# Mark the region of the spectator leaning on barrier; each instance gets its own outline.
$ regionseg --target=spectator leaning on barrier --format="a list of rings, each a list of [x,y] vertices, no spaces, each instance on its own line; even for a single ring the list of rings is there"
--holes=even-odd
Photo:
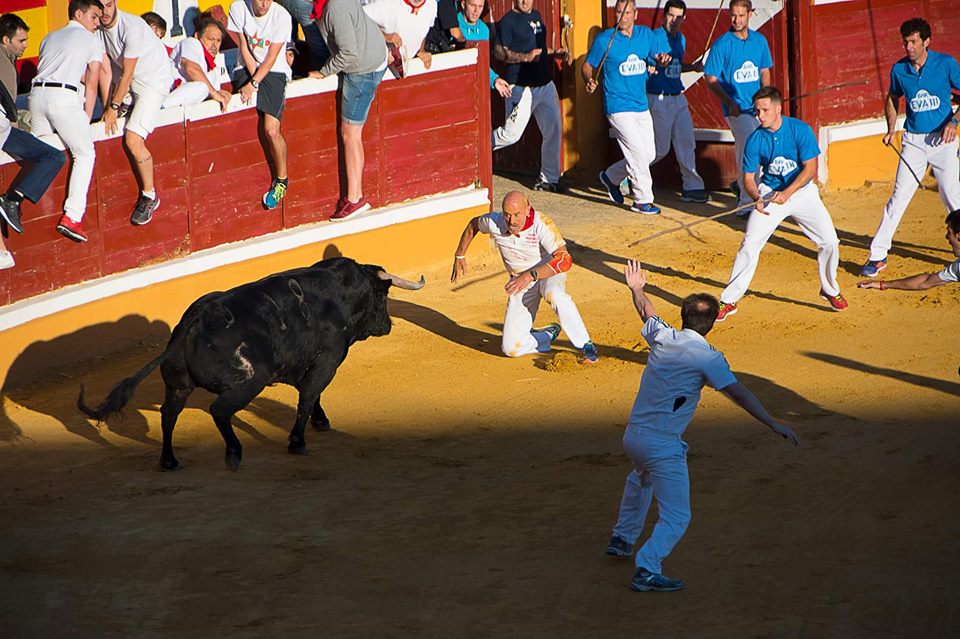
[[[387,65],[387,48],[383,37],[376,23],[371,20],[355,0],[329,0],[321,10],[317,21],[321,35],[330,48],[331,57],[315,76],[324,77],[340,73],[342,89],[340,98],[341,114],[340,125],[346,174],[346,196],[341,196],[331,220],[340,220],[369,209],[370,205],[362,194],[362,176],[364,164],[364,152],[361,135],[370,107]]]
[[[88,240],[82,224],[95,163],[95,147],[90,124],[96,99],[104,52],[103,44],[97,32],[103,5],[100,0],[71,0],[68,9],[71,18],[66,27],[48,34],[41,43],[38,69],[30,95],[31,126],[35,136],[58,134],[73,158],[63,215],[58,222],[57,231],[62,235],[78,243]]]
[[[270,188],[263,196],[262,203],[269,210],[279,205],[287,190],[287,146],[281,131],[281,118],[284,110],[286,87],[293,75],[284,50],[292,31],[292,18],[286,10],[271,0],[237,0],[230,6],[228,30],[237,34],[240,46],[233,78],[234,89],[239,89],[242,101],[249,105],[256,91],[256,105],[261,140],[265,140],[264,150],[270,159],[275,172]]]
[[[454,0],[437,0],[437,15],[434,23],[428,31],[425,41],[424,46],[429,53],[434,54],[447,52],[464,43],[465,39],[458,21],[458,3]]]
[[[209,98],[219,103],[222,111],[226,110],[231,98],[231,93],[220,88],[222,79],[215,59],[220,51],[223,35],[222,27],[217,20],[209,16],[200,18],[195,36],[181,39],[173,49],[171,57],[179,77],[174,82],[172,91],[163,102],[164,108],[198,104]]]
[[[117,0],[104,0],[99,31],[109,63],[101,71],[101,99],[104,105],[103,123],[107,135],[116,132],[120,106],[129,91],[134,97],[133,107],[126,117],[124,129],[124,143],[133,159],[141,192],[130,218],[132,224],[138,226],[148,224],[161,203],[155,189],[152,155],[146,145],[146,139],[154,131],[162,104],[173,81],[174,70],[163,45],[141,17],[117,9]]]
[[[167,31],[167,24],[165,19],[160,15],[154,12],[150,11],[142,14],[141,17],[144,20],[159,39],[165,38]]]
[[[467,42],[476,41],[490,41],[490,29],[480,18],[484,8],[485,0],[464,0],[463,9],[457,16],[460,31]],[[507,81],[500,77],[490,68],[490,83],[491,89],[497,90],[502,97],[507,98],[511,96],[512,88]]]
[[[29,26],[16,14],[6,14],[0,17],[0,112],[0,150],[16,157],[33,163],[32,167],[26,170],[16,184],[0,197],[0,215],[5,222],[18,233],[22,233],[20,205],[24,197],[35,203],[40,199],[65,162],[62,152],[14,126],[17,121],[16,97],[17,93],[17,73],[15,61],[22,56],[27,46]],[[0,269],[14,267],[14,261],[0,237]]]
[[[363,6],[363,11],[381,28],[385,41],[398,47],[404,61],[419,57],[427,69],[431,67],[432,55],[424,47],[427,33],[436,20],[438,3],[434,0],[373,0]]]
[[[309,70],[319,70],[326,62],[330,54],[329,49],[320,34],[318,26],[313,16],[313,8],[316,3],[311,0],[276,0],[274,1],[288,11],[295,22],[299,25],[304,37],[310,57]]]
[[[513,86],[511,96],[505,100],[506,122],[492,132],[493,151],[510,146],[520,139],[532,114],[542,135],[540,178],[534,189],[555,192],[559,189],[562,124],[558,94],[551,78],[553,57],[561,57],[569,65],[572,60],[564,48],[554,49],[548,48],[544,22],[539,12],[533,9],[533,0],[514,0],[513,9],[505,14],[497,24],[494,54],[496,58],[506,63],[505,80]]]

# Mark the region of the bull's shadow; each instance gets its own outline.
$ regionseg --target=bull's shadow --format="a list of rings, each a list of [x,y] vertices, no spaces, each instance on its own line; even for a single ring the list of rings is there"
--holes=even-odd
[[[735,371],[734,373],[738,380],[750,389],[773,415],[787,422],[800,423],[822,419],[831,418],[857,421],[856,417],[828,409],[790,389],[763,377],[743,372]]]
[[[432,333],[459,345],[479,352],[498,357],[502,356],[501,345],[501,335],[497,333],[488,333],[460,325],[445,315],[433,309],[406,301],[393,298],[388,298],[388,311],[391,316],[408,321]]]
[[[882,376],[925,388],[933,389],[943,393],[960,397],[960,383],[938,378],[933,378],[904,371],[876,366],[832,354],[805,351],[801,353],[806,357],[836,366],[847,368],[874,376]],[[952,376],[952,368],[943,374]]]

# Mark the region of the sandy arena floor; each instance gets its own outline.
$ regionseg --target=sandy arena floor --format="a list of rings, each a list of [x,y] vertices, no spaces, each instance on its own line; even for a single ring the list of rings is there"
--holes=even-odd
[[[727,218],[631,247],[633,241],[729,207],[728,194],[712,205],[685,205],[661,192],[662,217],[643,217],[610,205],[592,185],[567,195],[535,194],[533,203],[556,219],[575,255],[569,286],[603,359],[592,368],[576,365],[564,336],[555,355],[508,360],[498,352],[505,277],[496,258],[476,259],[466,284],[449,285],[449,263],[427,270],[427,288],[393,295],[394,333],[356,345],[323,399],[335,431],[308,434],[309,456],[288,456],[285,443],[295,412],[292,388],[271,387],[237,418],[246,456],[239,474],[224,469],[221,440],[207,412],[210,396],[198,390],[180,420],[174,441],[183,471],[158,473],[161,379],[157,372],[142,384],[124,419],[96,430],[73,406],[81,380],[94,400],[162,350],[160,340],[53,376],[28,388],[5,388],[0,417],[0,637],[241,637],[288,636],[577,637],[877,637],[960,636],[960,468],[959,285],[920,293],[856,290],[857,274],[890,187],[879,185],[824,196],[842,238],[841,283],[852,307],[843,314],[832,313],[817,296],[815,249],[793,224],[785,224],[766,247],[756,278],[738,313],[709,336],[772,412],[794,426],[803,444],[796,450],[708,389],[688,435],[694,521],[664,569],[688,584],[683,593],[642,595],[628,590],[633,563],[604,556],[628,466],[619,442],[647,355],[621,271],[625,258],[639,257],[650,271],[652,299],[667,322],[679,323],[679,299],[693,291],[719,293],[729,273],[744,223]],[[886,277],[936,270],[951,259],[943,234],[943,208],[935,193],[922,192],[907,211]],[[497,201],[515,182],[499,178]],[[553,320],[550,308],[542,308],[539,324]]]

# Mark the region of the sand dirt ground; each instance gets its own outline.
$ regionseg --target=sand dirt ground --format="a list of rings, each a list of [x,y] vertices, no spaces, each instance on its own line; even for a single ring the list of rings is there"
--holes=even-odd
[[[570,195],[536,194],[534,204],[555,218],[571,246],[576,263],[568,284],[603,358],[593,367],[574,365],[564,336],[554,354],[508,360],[498,352],[505,276],[493,255],[479,257],[466,284],[450,285],[448,263],[425,270],[429,285],[420,292],[398,291],[391,303],[393,334],[356,344],[323,399],[335,431],[308,434],[309,456],[290,456],[284,442],[295,415],[293,389],[273,386],[236,417],[246,456],[238,474],[224,469],[221,439],[206,411],[211,396],[196,392],[175,433],[181,472],[158,472],[160,374],[144,381],[123,419],[96,430],[72,406],[81,380],[95,400],[163,349],[158,340],[4,392],[0,429],[0,637],[215,637],[314,636],[553,637],[700,636],[801,637],[960,636],[960,384],[957,334],[960,285],[921,293],[863,291],[853,286],[890,185],[824,195],[842,239],[841,282],[852,308],[832,313],[817,296],[815,249],[796,227],[786,223],[770,242],[740,313],[715,329],[709,338],[773,413],[795,426],[803,445],[796,450],[744,414],[723,396],[708,389],[688,433],[694,521],[664,568],[688,586],[675,594],[633,593],[628,588],[633,564],[603,555],[628,467],[620,437],[648,354],[620,272],[626,257],[643,259],[650,273],[652,299],[667,322],[679,322],[679,299],[692,292],[722,290],[744,227],[729,217],[632,247],[634,240],[722,210],[732,199],[723,193],[713,205],[685,205],[661,192],[664,214],[653,219],[615,208],[594,187],[574,188]],[[943,236],[943,209],[935,193],[919,193],[904,219],[886,276],[934,271],[951,259]],[[496,199],[516,183],[498,177]]]

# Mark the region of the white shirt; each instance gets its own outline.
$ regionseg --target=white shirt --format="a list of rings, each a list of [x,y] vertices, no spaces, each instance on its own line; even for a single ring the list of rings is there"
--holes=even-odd
[[[938,275],[942,282],[956,282],[960,281],[960,259],[958,259],[944,269]]]
[[[275,44],[285,44],[290,40],[292,33],[292,20],[290,14],[276,2],[272,2],[266,13],[259,18],[254,15],[250,0],[237,0],[230,5],[228,30],[242,35],[246,39],[254,58],[258,65],[263,63],[271,46]],[[285,52],[282,48],[270,70],[272,72],[283,73],[289,81],[292,77],[291,67],[287,64]],[[242,55],[238,52],[235,70],[245,69]]]
[[[216,65],[208,71],[202,43],[196,37],[188,37],[179,41],[170,53],[170,57],[180,78],[184,83],[193,81],[187,75],[182,64],[183,60],[191,61],[198,65],[214,88],[218,90],[223,82],[221,75],[221,68]]]
[[[677,435],[682,434],[692,418],[705,384],[720,390],[737,382],[722,353],[713,349],[702,335],[690,329],[676,330],[658,317],[650,317],[645,324],[641,333],[650,346],[650,352],[628,423],[629,427],[641,427]]]
[[[159,91],[166,92],[174,79],[174,70],[164,45],[143,19],[136,15],[118,10],[114,26],[108,29],[101,27],[99,31],[104,48],[112,64],[116,80],[121,76],[124,59],[137,58],[133,79]]]
[[[502,212],[495,212],[478,217],[479,232],[491,235],[500,253],[506,268],[512,276],[544,263],[544,258],[550,256],[565,243],[558,229],[551,219],[534,210],[532,223],[527,219],[529,225],[517,235],[510,234]]]
[[[405,60],[416,56],[430,27],[434,24],[437,14],[437,0],[427,0],[415,10],[403,0],[373,0],[363,6],[364,12],[386,33],[395,33],[401,37],[401,52]]]
[[[12,123],[10,122],[4,114],[2,109],[0,109],[0,147],[2,147],[5,143],[9,135]]]
[[[81,101],[84,97],[83,82],[89,64],[102,61],[104,49],[101,39],[95,32],[90,32],[78,22],[71,20],[65,27],[47,34],[40,45],[38,70],[33,82],[56,82],[68,84],[80,89]]]

